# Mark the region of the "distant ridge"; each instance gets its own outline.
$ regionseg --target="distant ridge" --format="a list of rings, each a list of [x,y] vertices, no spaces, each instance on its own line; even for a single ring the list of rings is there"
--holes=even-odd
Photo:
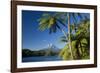
[[[52,44],[49,44],[47,48],[41,49],[46,51],[51,50],[53,52],[59,52],[61,50],[59,48]]]

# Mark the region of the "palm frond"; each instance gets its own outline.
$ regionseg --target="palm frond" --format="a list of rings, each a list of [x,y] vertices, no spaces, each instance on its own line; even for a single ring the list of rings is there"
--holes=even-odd
[[[63,42],[68,42],[68,38],[67,40],[65,36],[61,36],[63,37],[60,37],[60,41]]]

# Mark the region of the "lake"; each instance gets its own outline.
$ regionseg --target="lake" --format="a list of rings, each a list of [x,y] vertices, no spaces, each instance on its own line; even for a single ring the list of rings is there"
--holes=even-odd
[[[63,60],[58,56],[37,56],[39,57],[35,56],[33,57],[24,57],[22,58],[22,62],[34,62],[47,61],[56,61]]]

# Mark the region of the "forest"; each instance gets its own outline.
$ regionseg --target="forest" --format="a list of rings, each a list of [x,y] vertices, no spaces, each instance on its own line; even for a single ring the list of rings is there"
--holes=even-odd
[[[22,52],[22,57],[28,57],[37,56],[35,57],[42,56],[54,56],[59,55],[60,49],[58,52],[56,51],[51,50],[51,48],[47,48],[49,49],[45,49],[34,51],[27,49],[23,49]]]

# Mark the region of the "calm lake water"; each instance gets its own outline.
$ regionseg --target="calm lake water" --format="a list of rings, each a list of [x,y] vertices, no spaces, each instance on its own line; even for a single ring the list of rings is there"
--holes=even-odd
[[[24,57],[22,58],[22,62],[33,62],[46,61],[57,61],[62,60],[60,57],[56,56],[41,56],[37,57]]]

